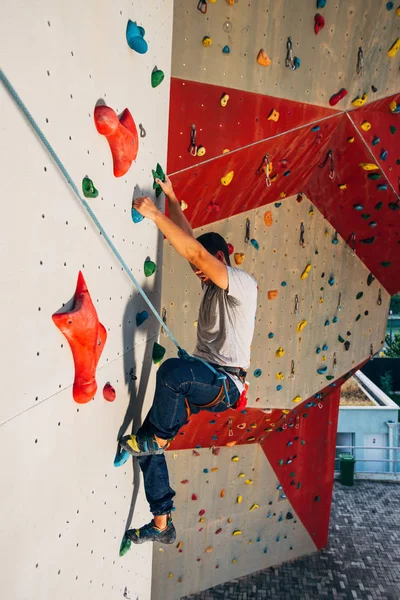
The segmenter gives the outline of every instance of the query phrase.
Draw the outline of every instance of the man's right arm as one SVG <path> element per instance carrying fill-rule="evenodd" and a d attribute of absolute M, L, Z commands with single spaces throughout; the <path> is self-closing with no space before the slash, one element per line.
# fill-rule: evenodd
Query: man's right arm
<path fill-rule="evenodd" d="M 173 188 L 172 183 L 167 175 L 165 177 L 165 183 L 158 179 L 157 182 L 161 187 L 169 202 L 169 211 L 171 220 L 178 226 L 186 233 L 191 236 L 194 237 L 192 228 L 191 227 L 181 208 L 180 203 L 175 194 Z"/>

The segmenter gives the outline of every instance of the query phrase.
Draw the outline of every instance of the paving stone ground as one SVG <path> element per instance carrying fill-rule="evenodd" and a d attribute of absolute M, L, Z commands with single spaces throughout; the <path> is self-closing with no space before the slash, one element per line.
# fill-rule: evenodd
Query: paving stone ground
<path fill-rule="evenodd" d="M 346 487 L 335 481 L 334 488 L 328 547 L 318 553 L 274 568 L 267 569 L 187 597 L 182 600 L 313 600 L 317 599 L 338 600 L 400 600 L 400 483 L 385 483 L 369 481 L 356 481 L 354 487 Z"/>

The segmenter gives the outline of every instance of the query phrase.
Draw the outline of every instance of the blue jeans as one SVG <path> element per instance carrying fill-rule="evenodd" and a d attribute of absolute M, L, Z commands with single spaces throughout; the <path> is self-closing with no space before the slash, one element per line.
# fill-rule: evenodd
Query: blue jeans
<path fill-rule="evenodd" d="M 221 383 L 207 366 L 199 361 L 180 358 L 173 358 L 165 361 L 160 367 L 157 373 L 155 394 L 152 406 L 138 434 L 145 433 L 152 435 L 156 435 L 162 439 L 170 439 L 176 436 L 178 432 L 187 421 L 188 417 L 185 399 L 188 401 L 191 413 L 197 413 L 201 410 L 207 410 L 211 412 L 221 412 L 226 410 L 237 401 L 240 395 L 239 391 L 235 384 L 230 380 L 227 403 L 224 393 L 218 404 L 208 408 L 202 407 L 213 401 L 220 391 Z M 146 497 L 149 503 L 151 512 L 156 516 L 170 513 L 173 507 L 172 499 L 176 494 L 170 486 L 167 466 L 165 456 L 161 454 L 142 457 L 138 458 L 143 475 Z"/>

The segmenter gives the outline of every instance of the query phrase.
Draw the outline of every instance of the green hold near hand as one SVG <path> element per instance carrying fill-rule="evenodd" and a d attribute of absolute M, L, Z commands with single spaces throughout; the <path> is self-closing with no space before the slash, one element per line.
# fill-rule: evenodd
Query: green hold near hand
<path fill-rule="evenodd" d="M 162 189 L 160 185 L 156 181 L 156 179 L 160 179 L 163 183 L 165 180 L 165 175 L 163 170 L 159 163 L 157 163 L 156 170 L 152 170 L 153 180 L 154 178 L 153 187 L 154 191 L 155 189 L 156 197 L 158 198 L 162 192 Z"/>
<path fill-rule="evenodd" d="M 146 260 L 144 264 L 144 272 L 146 277 L 148 277 L 154 274 L 156 270 L 156 265 L 153 261 L 149 260 Z"/>
<path fill-rule="evenodd" d="M 97 198 L 98 196 L 98 191 L 94 186 L 92 180 L 87 177 L 85 177 L 82 181 L 82 189 L 83 193 L 86 198 Z"/>
<path fill-rule="evenodd" d="M 166 349 L 162 346 L 156 342 L 155 342 L 153 346 L 152 357 L 153 363 L 155 364 L 160 363 L 163 358 L 166 352 Z"/>
<path fill-rule="evenodd" d="M 163 81 L 165 76 L 163 71 L 156 68 L 152 71 L 151 78 L 151 84 L 153 88 L 155 88 L 159 86 L 162 82 Z"/>

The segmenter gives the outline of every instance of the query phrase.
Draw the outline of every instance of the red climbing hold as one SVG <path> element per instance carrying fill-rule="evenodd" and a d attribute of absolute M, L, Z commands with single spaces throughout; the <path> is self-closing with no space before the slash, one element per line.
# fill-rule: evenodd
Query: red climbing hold
<path fill-rule="evenodd" d="M 136 126 L 131 114 L 126 107 L 120 118 L 112 108 L 100 105 L 95 108 L 94 115 L 95 124 L 98 132 L 106 137 L 109 144 L 113 158 L 114 170 L 115 177 L 120 177 L 126 174 L 134 160 L 136 159 L 138 151 L 138 134 Z"/>
<path fill-rule="evenodd" d="M 316 35 L 318 34 L 320 30 L 324 28 L 325 24 L 325 20 L 323 16 L 321 14 L 317 13 L 314 18 L 315 23 L 314 26 L 314 31 Z"/>
<path fill-rule="evenodd" d="M 199 512 L 199 516 L 202 517 L 205 513 L 206 511 L 203 509 L 202 508 Z"/>
<path fill-rule="evenodd" d="M 113 402 L 115 400 L 116 396 L 116 392 L 114 387 L 108 382 L 109 383 L 106 383 L 103 389 L 103 396 L 105 400 L 109 402 Z"/>
<path fill-rule="evenodd" d="M 79 272 L 74 301 L 73 309 L 68 312 L 52 314 L 52 319 L 55 324 L 65 336 L 70 346 L 73 356 L 75 368 L 75 377 L 73 387 L 73 397 L 76 402 L 82 404 L 92 400 L 97 390 L 97 384 L 95 378 L 97 365 L 106 341 L 107 335 L 106 330 L 99 320 L 82 273 Z"/>
<path fill-rule="evenodd" d="M 191 499 L 194 501 L 198 500 L 197 499 L 197 495 L 196 494 L 192 494 Z"/>
<path fill-rule="evenodd" d="M 331 97 L 329 101 L 330 106 L 334 106 L 342 99 L 348 94 L 347 90 L 343 88 L 341 88 L 337 93 L 332 96 Z"/>
<path fill-rule="evenodd" d="M 227 244 L 228 248 L 229 255 L 233 255 L 232 254 L 234 251 L 234 246 L 231 244 L 229 243 Z"/>

